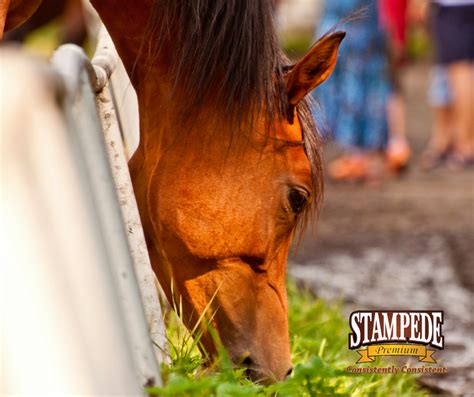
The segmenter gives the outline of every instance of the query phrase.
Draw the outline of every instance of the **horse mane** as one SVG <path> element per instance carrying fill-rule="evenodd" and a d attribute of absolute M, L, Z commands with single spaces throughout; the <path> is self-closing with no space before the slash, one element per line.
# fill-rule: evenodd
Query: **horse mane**
<path fill-rule="evenodd" d="M 283 88 L 275 84 L 275 77 L 279 82 L 282 77 L 281 53 L 276 32 L 274 18 L 275 5 L 273 0 L 154 0 L 146 36 L 147 40 L 153 40 L 154 51 L 158 52 L 169 43 L 174 43 L 168 59 L 173 84 L 176 89 L 179 85 L 183 91 L 180 96 L 181 114 L 185 116 L 193 114 L 195 109 L 199 109 L 204 102 L 209 102 L 225 111 L 226 118 L 231 122 L 245 122 L 259 114 L 265 108 L 270 115 L 275 112 L 276 99 L 283 97 Z"/>
<path fill-rule="evenodd" d="M 149 59 L 155 60 L 168 43 L 173 43 L 172 51 L 165 52 L 174 95 L 179 95 L 179 113 L 183 123 L 194 118 L 205 103 L 224 115 L 234 134 L 242 131 L 244 126 L 253 125 L 263 114 L 270 132 L 273 125 L 287 115 L 288 106 L 284 83 L 284 73 L 292 67 L 280 48 L 275 23 L 275 0 L 154 0 L 144 38 L 151 44 Z M 303 130 L 305 149 L 312 166 L 315 209 L 321 201 L 323 184 L 320 150 L 321 146 L 319 134 L 311 114 L 309 103 L 306 99 L 296 107 Z"/>

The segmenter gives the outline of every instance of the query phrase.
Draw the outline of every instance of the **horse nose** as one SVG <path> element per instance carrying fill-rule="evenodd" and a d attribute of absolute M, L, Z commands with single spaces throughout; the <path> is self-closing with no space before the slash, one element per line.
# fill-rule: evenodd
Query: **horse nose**
<path fill-rule="evenodd" d="M 251 356 L 247 356 L 241 362 L 241 367 L 245 369 L 245 373 L 248 378 L 255 382 L 266 384 L 270 384 L 274 382 L 279 380 L 283 380 L 289 377 L 293 371 L 293 367 L 291 365 L 286 371 L 282 372 L 282 376 L 281 378 L 274 376 L 270 373 L 268 371 L 264 371 L 259 367 Z"/>
<path fill-rule="evenodd" d="M 259 372 L 254 360 L 253 360 L 251 356 L 247 356 L 241 361 L 241 365 L 240 365 L 244 370 L 245 368 L 245 376 L 253 381 L 259 381 L 260 376 L 260 372 Z"/>

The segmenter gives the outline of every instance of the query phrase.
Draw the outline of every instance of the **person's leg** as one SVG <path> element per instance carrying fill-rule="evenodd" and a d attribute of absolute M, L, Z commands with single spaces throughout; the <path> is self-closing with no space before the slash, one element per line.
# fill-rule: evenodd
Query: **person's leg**
<path fill-rule="evenodd" d="M 405 100 L 400 92 L 394 92 L 389 98 L 388 102 L 387 117 L 388 115 L 389 132 L 390 138 L 398 138 L 405 139 L 406 133 L 406 117 Z"/>
<path fill-rule="evenodd" d="M 452 103 L 453 113 L 454 128 L 455 133 L 454 146 L 455 154 L 459 156 L 461 159 L 468 160 L 474 157 L 474 64 L 467 61 L 454 62 L 448 66 L 448 74 L 450 86 L 452 93 L 453 105 Z"/>
<path fill-rule="evenodd" d="M 452 109 L 450 105 L 438 106 L 433 107 L 433 125 L 432 136 L 429 143 L 428 149 L 439 155 L 443 155 L 448 152 L 452 143 L 452 136 L 453 126 Z"/>
<path fill-rule="evenodd" d="M 401 92 L 393 92 L 388 100 L 387 107 L 387 113 L 389 132 L 389 140 L 386 154 L 388 167 L 394 171 L 398 171 L 406 166 L 411 155 L 411 151 L 406 138 L 406 116 L 405 101 Z"/>
<path fill-rule="evenodd" d="M 434 168 L 442 163 L 453 146 L 453 123 L 452 100 L 452 94 L 448 82 L 447 70 L 444 66 L 436 65 L 431 72 L 430 85 L 428 95 L 429 102 L 433 111 L 433 120 L 431 136 L 426 149 L 423 154 L 422 159 L 422 166 L 425 170 Z"/>
<path fill-rule="evenodd" d="M 442 164 L 446 159 L 452 147 L 453 139 L 452 141 L 453 123 L 453 113 L 450 105 L 445 105 L 443 106 L 433 106 L 433 117 L 432 134 L 427 148 L 422 155 L 421 165 L 423 169 L 430 170 Z"/>

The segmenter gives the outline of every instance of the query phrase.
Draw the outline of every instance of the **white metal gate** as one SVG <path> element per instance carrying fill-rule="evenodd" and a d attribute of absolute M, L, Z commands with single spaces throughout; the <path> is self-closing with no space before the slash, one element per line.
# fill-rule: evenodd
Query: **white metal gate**
<path fill-rule="evenodd" d="M 125 125 L 136 125 L 137 109 L 123 91 L 124 87 L 133 94 L 122 65 L 104 29 L 95 55 L 91 63 L 78 46 L 63 45 L 54 53 L 50 66 L 30 58 L 17 49 L 2 49 L 0 53 L 0 117 L 2 189 L 1 327 L 0 395 L 20 394 L 39 395 L 58 393 L 62 395 L 142 395 L 144 385 L 161 385 L 159 364 L 167 360 L 167 343 L 154 275 L 151 268 L 128 170 L 122 137 L 129 134 Z M 115 77 L 121 83 L 116 85 L 108 80 L 116 68 Z"/>

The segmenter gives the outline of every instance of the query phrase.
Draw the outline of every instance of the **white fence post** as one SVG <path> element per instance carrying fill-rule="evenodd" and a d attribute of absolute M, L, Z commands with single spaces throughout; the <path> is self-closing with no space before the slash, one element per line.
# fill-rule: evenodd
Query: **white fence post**
<path fill-rule="evenodd" d="M 132 257 L 151 338 L 154 344 L 155 354 L 158 362 L 169 362 L 169 355 L 166 336 L 155 278 L 148 254 L 144 235 L 130 176 L 122 136 L 127 133 L 121 130 L 115 105 L 107 79 L 100 81 L 95 89 L 101 89 L 97 96 L 97 104 L 104 134 L 106 147 L 108 153 L 117 192 L 129 240 Z M 122 78 L 127 76 L 122 65 L 119 61 L 112 42 L 106 30 L 102 27 L 99 37 L 97 49 L 92 62 L 97 75 L 108 76 L 112 73 L 110 65 L 114 65 L 118 62 Z M 114 73 L 120 71 L 115 69 Z"/>
<path fill-rule="evenodd" d="M 159 371 L 147 324 L 130 248 L 115 185 L 108 157 L 101 124 L 97 111 L 95 94 L 91 88 L 97 89 L 105 76 L 97 75 L 95 69 L 79 47 L 68 44 L 59 47 L 53 55 L 51 62 L 56 71 L 61 74 L 66 84 L 66 104 L 65 111 L 69 112 L 70 124 L 76 128 L 75 137 L 80 148 L 92 188 L 92 194 L 97 210 L 97 215 L 100 222 L 104 244 L 110 259 L 111 270 L 114 275 L 126 322 L 126 326 L 138 373 L 142 378 L 143 384 L 152 385 L 161 383 Z M 113 70 L 114 65 L 109 65 L 107 75 Z"/>
<path fill-rule="evenodd" d="M 162 385 L 158 364 L 169 360 L 168 347 L 154 274 L 152 270 L 129 173 L 122 135 L 133 136 L 122 127 L 137 122 L 138 108 L 120 107 L 124 114 L 118 115 L 110 76 L 118 63 L 121 76 L 127 76 L 105 30 L 92 64 L 79 47 L 72 45 L 61 46 L 52 57 L 52 67 L 31 59 L 17 50 L 1 49 L 2 72 L 0 76 L 1 107 L 0 128 L 2 164 L 2 248 L 6 261 L 1 262 L 1 343 L 0 394 L 39 394 L 143 395 L 143 386 Z"/>
<path fill-rule="evenodd" d="M 123 311 L 112 272 L 111 257 L 105 248 L 102 225 L 98 218 L 95 200 L 91 196 L 92 185 L 73 131 L 67 124 L 62 111 L 58 106 L 59 90 L 50 67 L 43 63 L 33 60 L 16 50 L 2 48 L 0 56 L 0 102 L 1 203 L 1 230 L 2 258 L 0 264 L 0 320 L 1 356 L 0 395 L 105 395 L 144 396 L 142 379 L 138 374 Z"/>

